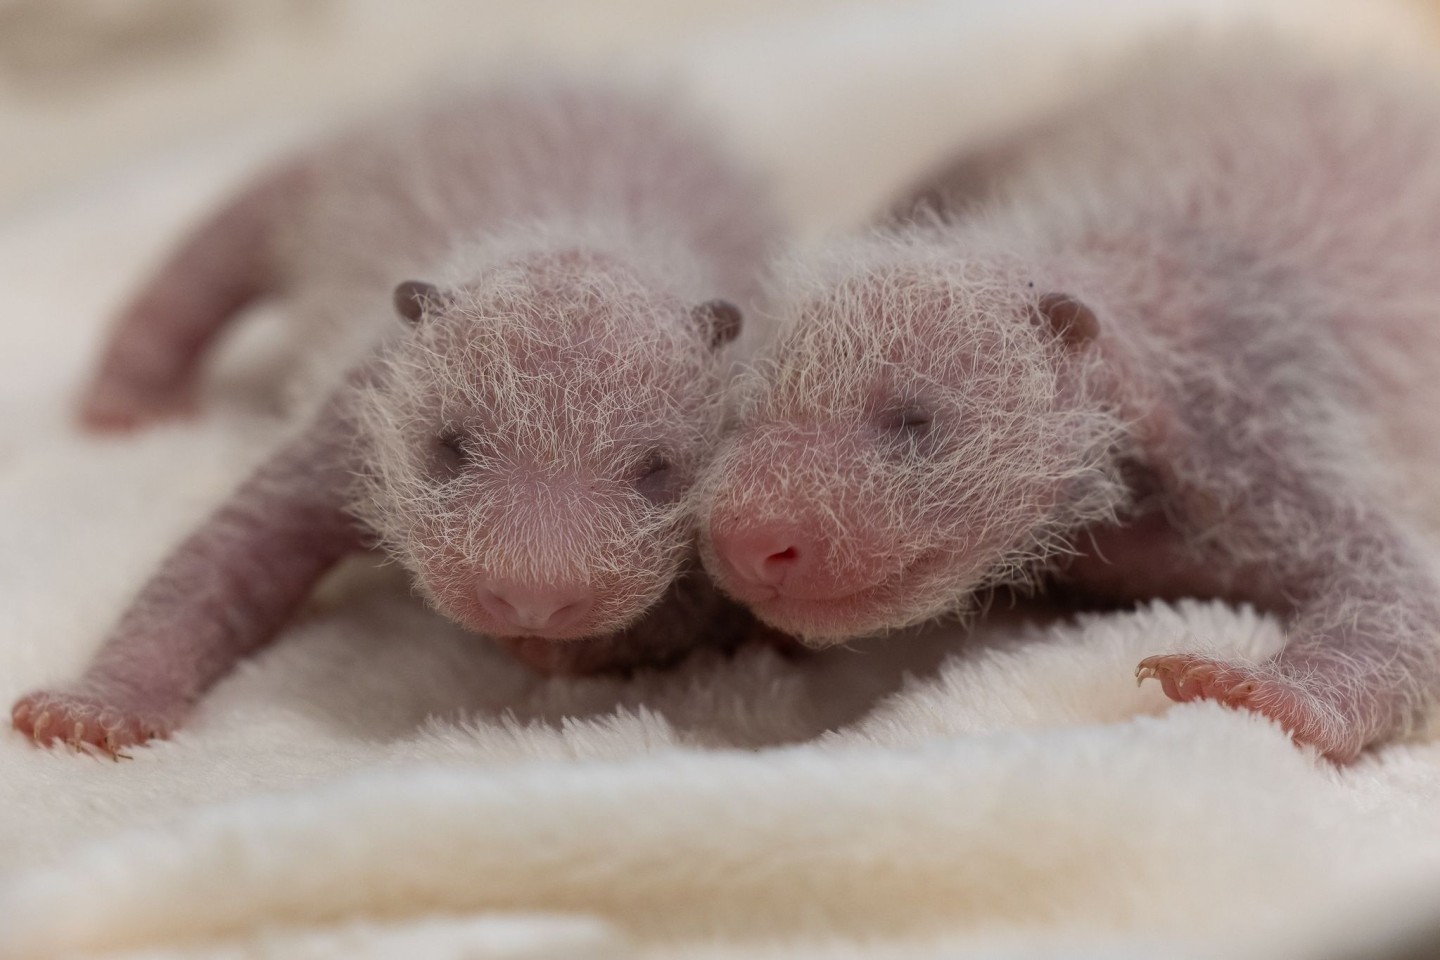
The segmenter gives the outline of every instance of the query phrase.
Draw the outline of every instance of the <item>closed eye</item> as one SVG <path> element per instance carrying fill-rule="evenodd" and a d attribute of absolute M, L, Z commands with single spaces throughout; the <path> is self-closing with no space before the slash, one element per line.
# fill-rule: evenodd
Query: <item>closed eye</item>
<path fill-rule="evenodd" d="M 473 455 L 469 448 L 467 438 L 458 431 L 448 430 L 440 433 L 434 439 L 434 447 L 435 459 L 442 472 L 453 476 L 466 466 L 473 462 Z"/>
<path fill-rule="evenodd" d="M 637 490 L 648 499 L 656 503 L 664 503 L 672 501 L 678 496 L 679 488 L 678 472 L 675 468 L 671 458 L 662 451 L 657 450 L 649 453 L 633 472 L 633 482 Z"/>
<path fill-rule="evenodd" d="M 932 415 L 926 411 L 916 410 L 907 410 L 900 414 L 898 425 L 901 429 L 910 430 L 921 430 L 931 426 L 933 419 Z"/>
<path fill-rule="evenodd" d="M 934 416 L 928 409 L 913 405 L 908 405 L 883 414 L 880 418 L 881 425 L 890 430 L 913 433 L 926 433 L 933 424 Z"/>
<path fill-rule="evenodd" d="M 933 411 L 929 408 L 915 403 L 907 403 L 889 408 L 878 415 L 873 422 L 881 448 L 887 450 L 889 455 L 906 460 L 916 457 L 930 457 L 938 451 L 941 435 L 938 429 Z"/>

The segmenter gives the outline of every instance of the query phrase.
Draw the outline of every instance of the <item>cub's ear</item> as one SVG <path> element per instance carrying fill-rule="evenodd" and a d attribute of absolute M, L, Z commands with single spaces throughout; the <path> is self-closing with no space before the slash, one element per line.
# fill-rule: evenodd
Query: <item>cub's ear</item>
<path fill-rule="evenodd" d="M 1099 335 L 1100 325 L 1094 312 L 1088 305 L 1068 294 L 1060 293 L 1047 293 L 1040 297 L 1036 307 L 1036 314 L 1038 321 L 1049 327 L 1058 338 L 1069 347 L 1079 347 L 1095 339 Z"/>
<path fill-rule="evenodd" d="M 427 311 L 437 311 L 443 304 L 444 296 L 436 286 L 425 281 L 402 281 L 393 291 L 393 305 L 398 315 L 412 325 L 419 325 Z"/>
<path fill-rule="evenodd" d="M 714 299 L 700 304 L 693 308 L 690 315 L 693 322 L 707 335 L 709 344 L 712 349 L 717 348 L 734 340 L 740 333 L 743 321 L 740 309 L 729 301 L 722 299 Z"/>

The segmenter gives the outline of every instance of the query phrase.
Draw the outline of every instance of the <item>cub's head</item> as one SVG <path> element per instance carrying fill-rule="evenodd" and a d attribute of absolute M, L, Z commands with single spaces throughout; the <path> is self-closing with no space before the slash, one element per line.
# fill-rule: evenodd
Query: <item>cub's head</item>
<path fill-rule="evenodd" d="M 819 644 L 904 626 L 961 609 L 978 586 L 1018 576 L 1029 560 L 1046 555 L 1077 525 L 1106 515 L 1115 503 L 1114 450 L 1122 429 L 1097 392 L 1102 321 L 1081 299 L 1051 289 L 1021 263 L 912 240 L 871 238 L 787 268 L 779 339 L 739 388 L 736 422 L 702 483 L 702 557 L 722 587 L 773 626 Z"/>
<path fill-rule="evenodd" d="M 479 279 L 445 285 L 412 281 L 395 288 L 395 307 L 412 329 L 388 350 L 357 398 L 364 467 L 356 485 L 354 510 L 413 573 L 422 592 L 444 613 L 469 628 L 492 635 L 570 639 L 613 632 L 633 622 L 662 595 L 685 563 L 694 541 L 686 494 L 716 442 L 720 425 L 721 349 L 739 331 L 740 312 L 726 301 L 694 302 L 619 257 L 599 251 L 564 249 L 533 252 L 491 264 Z"/>

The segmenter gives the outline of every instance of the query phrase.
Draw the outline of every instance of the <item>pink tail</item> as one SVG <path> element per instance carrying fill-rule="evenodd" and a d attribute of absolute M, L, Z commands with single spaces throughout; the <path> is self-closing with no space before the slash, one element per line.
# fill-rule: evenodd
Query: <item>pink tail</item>
<path fill-rule="evenodd" d="M 274 220 L 298 188 L 299 175 L 290 169 L 261 178 L 192 232 L 122 311 L 83 394 L 79 419 L 84 426 L 100 431 L 130 429 L 169 416 L 183 415 L 193 409 L 195 387 L 203 358 L 226 324 L 247 305 L 273 291 L 276 280 L 270 257 Z"/>

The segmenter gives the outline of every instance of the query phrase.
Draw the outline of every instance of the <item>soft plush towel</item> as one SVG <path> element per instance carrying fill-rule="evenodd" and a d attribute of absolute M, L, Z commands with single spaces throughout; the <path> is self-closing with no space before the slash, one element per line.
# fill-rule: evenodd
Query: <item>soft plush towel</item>
<path fill-rule="evenodd" d="M 675 670 L 623 679 L 540 679 L 422 608 L 397 570 L 362 558 L 337 571 L 281 641 L 223 681 L 177 736 L 114 761 L 34 748 L 10 731 L 0 735 L 0 957 L 917 957 L 1348 957 L 1426 935 L 1440 898 L 1440 743 L 1392 744 L 1341 770 L 1297 748 L 1268 721 L 1205 703 L 1178 707 L 1132 679 L 1140 657 L 1196 644 L 1263 654 L 1281 642 L 1279 624 L 1247 610 L 1198 601 L 1074 619 L 996 615 L 974 634 L 941 627 L 790 661 L 768 651 L 699 655 Z M 101 441 L 73 431 L 66 406 L 109 312 L 180 226 L 254 162 L 292 136 L 243 108 L 245 68 L 230 67 L 232 129 L 169 147 L 164 155 L 89 165 L 103 172 L 27 202 L 12 181 L 0 234 L 0 516 L 0 700 L 76 672 L 153 563 L 259 459 L 283 427 L 266 369 L 284 313 L 273 309 L 229 345 L 198 421 Z M 803 238 L 856 223 L 945 148 L 1021 121 L 1129 39 L 1183 10 L 1228 17 L 1249 3 L 1011 0 L 792 6 L 679 42 L 663 4 L 615 3 L 635 24 L 623 53 L 693 86 L 743 147 L 768 166 Z M 1416 45 L 1430 27 L 1418 11 L 1376 3 L 1266 3 L 1267 14 L 1326 42 Z M 440 5 L 348 5 L 351 40 L 432 16 L 442 49 L 457 50 Z M 281 118 L 290 132 L 350 98 L 362 62 L 336 67 Z M 522 6 L 499 4 L 492 33 L 521 35 Z M 395 52 L 394 89 L 415 78 L 423 51 Z M 583 62 L 588 51 L 556 41 L 553 59 Z"/>

